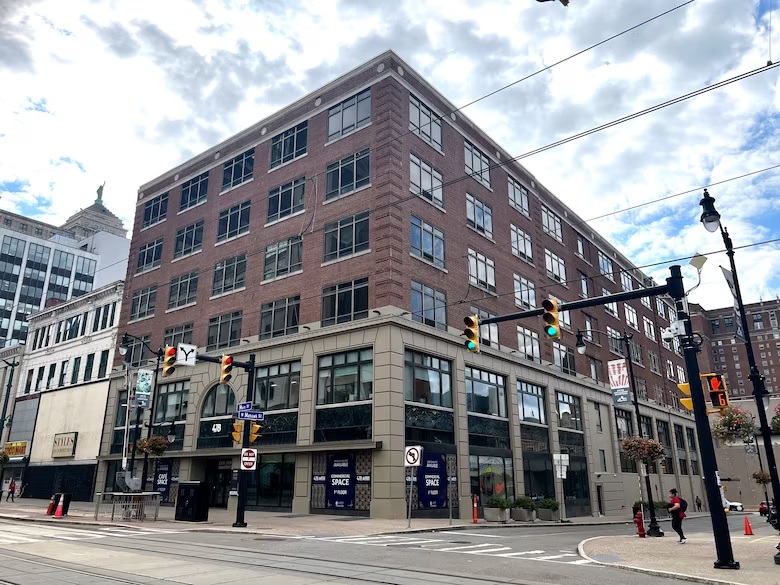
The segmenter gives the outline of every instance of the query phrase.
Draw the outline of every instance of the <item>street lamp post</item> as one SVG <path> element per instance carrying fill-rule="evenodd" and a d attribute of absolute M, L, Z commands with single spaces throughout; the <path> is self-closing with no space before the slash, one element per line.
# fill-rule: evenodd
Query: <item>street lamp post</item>
<path fill-rule="evenodd" d="M 748 377 L 752 384 L 760 424 L 759 428 L 762 438 L 767 461 L 767 466 L 771 480 L 773 496 L 773 504 L 770 508 L 770 518 L 772 517 L 771 508 L 776 509 L 776 502 L 780 492 L 780 480 L 772 445 L 771 434 L 766 412 L 768 405 L 768 393 L 765 386 L 764 377 L 757 368 L 752 346 L 750 334 L 735 265 L 733 244 L 727 230 L 722 226 L 721 217 L 715 208 L 714 199 L 705 188 L 700 204 L 703 210 L 700 220 L 706 229 L 710 232 L 714 232 L 719 229 L 726 247 L 726 252 L 729 259 L 733 284 L 733 293 L 736 301 L 742 328 L 750 373 Z M 780 565 L 780 552 L 775 555 L 775 563 Z M 775 520 L 774 526 L 780 529 L 780 524 Z"/>
<path fill-rule="evenodd" d="M 593 331 L 604 334 L 613 339 L 622 341 L 627 351 L 626 352 L 631 389 L 633 397 L 634 409 L 636 420 L 636 435 L 641 438 L 641 423 L 637 390 L 632 361 L 629 341 L 633 336 L 624 332 L 623 337 L 614 337 L 605 332 L 597 331 Z M 649 475 L 649 466 L 647 461 L 643 461 L 645 468 L 644 478 L 648 501 L 648 509 L 650 516 L 650 523 L 647 531 L 647 535 L 653 537 L 663 537 L 664 533 L 657 521 L 655 505 L 653 500 L 651 483 Z M 576 340 L 576 347 L 579 354 L 584 354 L 586 349 L 582 332 L 578 330 Z"/>
<path fill-rule="evenodd" d="M 6 389 L 6 393 L 3 402 L 2 411 L 0 414 L 0 443 L 2 443 L 4 432 L 5 434 L 6 422 L 6 416 L 13 380 L 14 372 L 16 367 L 19 366 L 19 362 L 15 361 L 9 362 L 7 360 L 3 360 L 10 369 L 8 376 L 8 380 Z"/>

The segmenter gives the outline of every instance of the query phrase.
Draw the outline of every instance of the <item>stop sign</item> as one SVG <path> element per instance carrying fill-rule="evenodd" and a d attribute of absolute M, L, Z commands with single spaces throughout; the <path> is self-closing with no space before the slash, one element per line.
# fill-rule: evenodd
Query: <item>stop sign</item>
<path fill-rule="evenodd" d="M 255 470 L 257 462 L 257 450 L 253 448 L 243 448 L 241 455 L 241 469 L 247 471 Z"/>

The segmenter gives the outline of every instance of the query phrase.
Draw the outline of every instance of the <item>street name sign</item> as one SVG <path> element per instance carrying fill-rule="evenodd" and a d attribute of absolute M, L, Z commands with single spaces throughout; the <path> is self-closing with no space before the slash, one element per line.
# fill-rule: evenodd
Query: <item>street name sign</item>
<path fill-rule="evenodd" d="M 264 421 L 264 413 L 256 411 L 238 411 L 238 418 L 241 420 Z"/>
<path fill-rule="evenodd" d="M 252 402 L 240 402 L 242 403 L 238 403 L 236 408 L 237 412 L 247 411 L 251 411 L 253 406 Z"/>

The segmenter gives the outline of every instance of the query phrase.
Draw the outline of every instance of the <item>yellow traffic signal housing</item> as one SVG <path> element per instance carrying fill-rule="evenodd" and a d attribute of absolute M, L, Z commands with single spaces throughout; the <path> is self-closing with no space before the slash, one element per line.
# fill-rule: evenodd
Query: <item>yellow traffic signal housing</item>
<path fill-rule="evenodd" d="M 177 350 L 176 348 L 172 346 L 166 345 L 164 349 L 163 355 L 163 359 L 162 376 L 167 377 L 172 376 L 175 370 L 175 365 Z"/>
<path fill-rule="evenodd" d="M 545 323 L 544 331 L 547 338 L 550 339 L 561 339 L 561 331 L 559 317 L 558 301 L 555 299 L 551 299 L 547 298 L 542 303 L 542 307 L 544 311 L 543 315 L 543 319 Z"/>
<path fill-rule="evenodd" d="M 463 319 L 466 326 L 464 333 L 467 339 L 464 346 L 472 353 L 479 353 L 480 349 L 479 336 L 479 317 L 476 315 L 471 315 Z"/>
<path fill-rule="evenodd" d="M 234 422 L 232 425 L 233 430 L 231 434 L 234 443 L 243 443 L 243 422 Z"/>
<path fill-rule="evenodd" d="M 262 426 L 256 423 L 252 422 L 250 428 L 250 435 L 249 440 L 250 444 L 255 442 L 260 438 L 262 430 Z"/>
<path fill-rule="evenodd" d="M 233 359 L 232 355 L 223 355 L 221 359 L 221 363 L 220 384 L 226 384 L 232 379 Z"/>
<path fill-rule="evenodd" d="M 708 373 L 710 374 L 701 374 L 700 377 L 705 383 L 710 394 L 710 399 L 712 404 L 716 409 L 721 410 L 729 406 L 728 390 L 721 374 Z"/>
<path fill-rule="evenodd" d="M 677 385 L 678 389 L 685 395 L 688 397 L 679 399 L 680 404 L 689 411 L 693 411 L 693 407 L 692 398 L 690 397 L 691 393 L 690 384 L 688 383 L 681 383 Z"/>

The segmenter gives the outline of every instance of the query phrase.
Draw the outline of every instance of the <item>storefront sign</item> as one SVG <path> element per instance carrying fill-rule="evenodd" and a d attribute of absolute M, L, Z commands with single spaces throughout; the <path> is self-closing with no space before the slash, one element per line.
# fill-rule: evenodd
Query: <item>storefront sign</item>
<path fill-rule="evenodd" d="M 16 442 L 9 442 L 4 445 L 4 449 L 9 457 L 22 457 L 26 455 L 28 442 L 26 441 L 18 441 Z"/>
<path fill-rule="evenodd" d="M 73 457 L 75 454 L 78 432 L 71 432 L 69 433 L 63 433 L 55 434 L 53 442 L 52 458 L 65 457 Z"/>
<path fill-rule="evenodd" d="M 167 501 L 169 496 L 171 477 L 172 463 L 170 459 L 158 460 L 156 467 L 156 472 L 154 476 L 154 491 L 160 492 L 160 501 Z"/>
<path fill-rule="evenodd" d="M 422 456 L 422 464 L 418 472 L 418 497 L 421 506 L 425 508 L 442 508 L 446 506 L 447 486 L 447 480 L 445 456 L 442 454 L 430 453 L 425 451 Z"/>
<path fill-rule="evenodd" d="M 328 456 L 328 465 L 326 485 L 326 508 L 354 509 L 355 481 L 354 459 L 352 453 L 346 454 L 332 454 Z"/>

